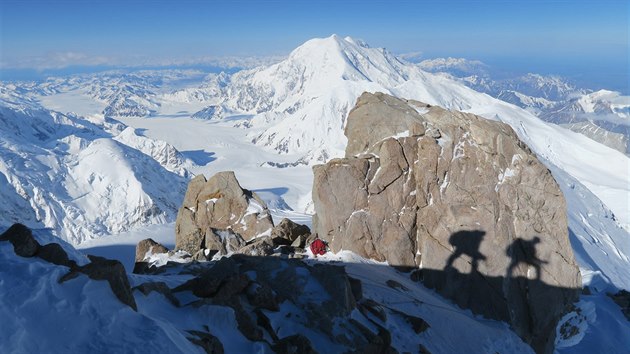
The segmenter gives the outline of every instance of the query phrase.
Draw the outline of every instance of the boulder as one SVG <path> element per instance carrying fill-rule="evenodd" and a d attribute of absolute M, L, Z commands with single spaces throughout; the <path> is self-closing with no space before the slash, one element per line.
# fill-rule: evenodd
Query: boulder
<path fill-rule="evenodd" d="M 168 249 L 166 247 L 150 238 L 139 241 L 136 247 L 135 262 L 140 262 L 144 261 L 147 257 L 147 253 L 153 254 L 164 253 L 168 253 Z"/>
<path fill-rule="evenodd" d="M 286 218 L 283 218 L 280 223 L 273 228 L 271 232 L 271 238 L 282 238 L 288 240 L 288 245 L 295 241 L 299 236 L 307 237 L 310 233 L 310 229 L 305 225 L 298 224 Z"/>
<path fill-rule="evenodd" d="M 219 230 L 226 230 L 230 229 L 247 241 L 258 235 L 271 231 L 274 225 L 270 214 L 265 203 L 256 194 L 241 187 L 235 176 L 234 172 L 228 171 L 217 173 L 208 180 L 202 175 L 197 176 L 190 182 L 185 196 L 183 205 L 179 210 L 176 222 L 176 248 L 193 254 L 206 246 L 206 235 L 210 229 Z"/>
<path fill-rule="evenodd" d="M 364 256 L 396 266 L 421 269 L 423 282 L 461 305 L 488 317 L 508 321 L 518 334 L 540 353 L 552 350 L 555 324 L 577 297 L 581 279 L 568 238 L 565 200 L 553 176 L 508 125 L 470 114 L 447 110 L 415 101 L 402 100 L 380 93 L 363 93 L 348 116 L 345 133 L 348 139 L 345 157 L 314 167 L 313 201 L 316 214 L 313 219 L 313 232 L 328 242 L 333 251 L 350 250 Z"/>
<path fill-rule="evenodd" d="M 261 238 L 254 240 L 245 246 L 240 249 L 238 253 L 245 255 L 256 256 L 267 256 L 272 254 L 274 249 L 273 242 L 270 237 L 261 237 Z"/>
<path fill-rule="evenodd" d="M 87 275 L 90 279 L 97 280 L 107 280 L 112 291 L 119 300 L 130 307 L 137 312 L 137 306 L 127 276 L 125 269 L 122 263 L 117 260 L 113 260 L 91 255 L 87 255 L 91 262 L 83 266 L 74 268 L 68 273 L 60 278 L 58 282 L 62 283 L 76 277 L 81 273 Z"/>
<path fill-rule="evenodd" d="M 209 252 L 209 257 L 211 257 L 215 254 L 226 255 L 239 251 L 246 243 L 244 239 L 239 234 L 235 233 L 232 229 L 222 230 L 211 228 L 207 228 L 205 235 L 205 247 Z"/>
<path fill-rule="evenodd" d="M 33 236 L 30 229 L 22 224 L 17 223 L 13 225 L 0 236 L 0 240 L 9 241 L 13 245 L 14 251 L 16 254 L 22 257 L 32 257 L 36 255 L 40 246 Z"/>
<path fill-rule="evenodd" d="M 66 266 L 72 268 L 76 266 L 76 261 L 70 260 L 65 250 L 57 243 L 50 243 L 40 247 L 36 256 L 50 263 L 58 265 Z"/>

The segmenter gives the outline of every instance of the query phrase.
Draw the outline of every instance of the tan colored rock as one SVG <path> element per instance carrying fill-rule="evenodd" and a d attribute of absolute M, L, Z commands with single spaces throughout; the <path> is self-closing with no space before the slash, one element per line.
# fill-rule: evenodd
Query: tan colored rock
<path fill-rule="evenodd" d="M 164 253 L 168 253 L 168 249 L 166 247 L 150 238 L 139 241 L 136 247 L 135 262 L 143 262 L 146 258 L 147 254 L 151 253 L 152 254 Z"/>
<path fill-rule="evenodd" d="M 551 174 L 508 125 L 461 112 L 449 111 L 418 102 L 401 100 L 384 94 L 364 93 L 348 116 L 346 132 L 348 139 L 346 158 L 333 160 L 326 164 L 314 167 L 313 200 L 316 214 L 313 220 L 313 231 L 328 242 L 333 251 L 348 250 L 393 265 L 423 269 L 425 284 L 436 289 L 460 305 L 487 316 L 510 322 L 518 334 L 540 352 L 547 352 L 553 347 L 554 325 L 576 296 L 580 283 L 579 273 L 568 238 L 565 200 Z"/>
<path fill-rule="evenodd" d="M 298 237 L 302 236 L 307 237 L 310 233 L 310 229 L 305 225 L 298 224 L 286 218 L 283 218 L 278 225 L 273 228 L 271 232 L 271 238 L 282 238 L 288 240 L 289 245 L 290 244 L 295 241 Z"/>
<path fill-rule="evenodd" d="M 206 234 L 209 229 L 225 230 L 230 229 L 235 233 L 241 236 L 244 240 L 248 240 L 256 236 L 269 231 L 273 228 L 273 222 L 266 205 L 256 194 L 241 187 L 232 171 L 219 172 L 207 180 L 202 176 L 195 177 L 190 183 L 182 207 L 179 211 L 176 223 L 176 248 L 187 251 L 192 254 L 206 246 Z"/>

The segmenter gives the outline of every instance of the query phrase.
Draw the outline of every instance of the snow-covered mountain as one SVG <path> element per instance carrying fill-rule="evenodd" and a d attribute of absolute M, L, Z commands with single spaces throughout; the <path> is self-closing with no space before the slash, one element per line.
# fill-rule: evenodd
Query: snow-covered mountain
<path fill-rule="evenodd" d="M 112 119 L 90 120 L 80 116 L 47 110 L 34 101 L 18 95 L 8 87 L 2 87 L 0 93 L 0 180 L 3 199 L 1 225 L 8 225 L 18 221 L 32 226 L 51 228 L 61 237 L 73 243 L 78 243 L 95 237 L 127 230 L 135 226 L 173 221 L 185 188 L 188 173 L 186 167 L 192 165 L 173 146 L 138 135 L 134 129 Z"/>
<path fill-rule="evenodd" d="M 556 123 L 624 153 L 630 156 L 630 97 L 622 95 L 618 92 L 605 90 L 593 91 L 577 87 L 562 77 L 551 75 L 545 76 L 531 73 L 509 79 L 494 79 L 490 68 L 481 62 L 459 58 L 437 58 L 422 61 L 418 64 L 422 69 L 430 72 L 447 74 L 477 91 L 485 93 L 528 110 L 547 122 Z"/>

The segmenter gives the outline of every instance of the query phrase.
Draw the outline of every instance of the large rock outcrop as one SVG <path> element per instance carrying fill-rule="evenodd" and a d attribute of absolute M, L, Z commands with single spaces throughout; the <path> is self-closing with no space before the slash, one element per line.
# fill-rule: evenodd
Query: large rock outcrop
<path fill-rule="evenodd" d="M 392 265 L 420 269 L 425 284 L 436 289 L 462 306 L 489 317 L 508 321 L 517 333 L 539 352 L 549 352 L 553 347 L 554 329 L 558 319 L 576 298 L 580 282 L 579 273 L 568 238 L 565 199 L 552 175 L 508 125 L 465 113 L 434 107 L 415 101 L 406 101 L 383 94 L 364 93 L 348 116 L 345 133 L 348 139 L 345 157 L 314 167 L 313 199 L 316 213 L 313 222 L 314 230 L 335 251 L 348 250 Z"/>
<path fill-rule="evenodd" d="M 230 230 L 247 241 L 272 229 L 274 225 L 265 202 L 254 193 L 242 188 L 236 178 L 234 172 L 227 171 L 217 173 L 208 180 L 202 175 L 197 176 L 189 183 L 183 205 L 179 210 L 176 222 L 176 248 L 194 254 L 200 250 L 206 248 L 206 243 L 210 240 L 214 240 L 217 230 Z"/>

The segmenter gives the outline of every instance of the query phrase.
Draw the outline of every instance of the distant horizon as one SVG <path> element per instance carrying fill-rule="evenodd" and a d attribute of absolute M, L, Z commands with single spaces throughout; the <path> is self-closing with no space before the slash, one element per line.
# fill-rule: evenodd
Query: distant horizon
<path fill-rule="evenodd" d="M 36 0 L 5 0 L 0 5 L 0 80 L 43 77 L 48 73 L 65 75 L 111 68 L 202 66 L 209 63 L 181 64 L 204 58 L 284 56 L 309 39 L 327 37 L 334 33 L 364 40 L 373 47 L 383 47 L 397 54 L 420 52 L 423 59 L 450 57 L 479 60 L 498 70 L 519 74 L 531 73 L 561 75 L 583 87 L 594 89 L 604 88 L 628 93 L 630 78 L 628 20 L 630 6 L 626 0 L 607 0 L 595 2 L 583 0 L 526 1 L 508 0 L 469 1 L 460 0 L 433 1 L 335 1 L 241 0 L 230 2 L 187 0 L 173 2 L 165 0 L 110 1 Z"/>

